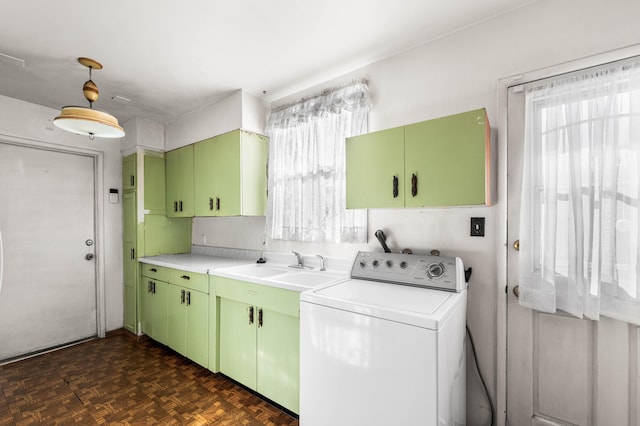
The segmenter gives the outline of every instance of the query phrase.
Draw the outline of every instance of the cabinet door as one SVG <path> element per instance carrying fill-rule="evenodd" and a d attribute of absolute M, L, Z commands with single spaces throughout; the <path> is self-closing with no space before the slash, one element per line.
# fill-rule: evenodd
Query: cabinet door
<path fill-rule="evenodd" d="M 240 131 L 234 131 L 216 137 L 215 150 L 215 154 L 211 160 L 211 165 L 215 174 L 212 181 L 213 191 L 219 201 L 216 206 L 216 216 L 234 216 L 241 215 L 241 196 L 243 189 L 241 183 L 240 169 L 241 165 L 240 150 Z"/>
<path fill-rule="evenodd" d="M 241 186 L 240 181 L 240 131 L 234 131 L 196 143 L 194 147 L 194 182 L 196 202 L 196 216 L 221 216 L 240 215 Z"/>
<path fill-rule="evenodd" d="M 240 144 L 240 157 L 241 155 L 240 172 L 241 198 L 240 202 L 242 215 L 247 216 L 251 215 L 256 216 L 264 216 L 266 211 L 267 187 L 267 170 L 268 148 L 268 137 L 259 134 L 242 132 Z"/>
<path fill-rule="evenodd" d="M 154 330 L 154 313 L 156 309 L 154 296 L 152 291 L 152 287 L 155 280 L 148 277 L 142 276 L 141 281 L 140 298 L 141 296 L 141 331 L 146 335 L 154 339 L 155 341 Z"/>
<path fill-rule="evenodd" d="M 185 312 L 186 292 L 184 288 L 174 285 L 168 283 L 167 288 L 167 345 L 182 355 L 186 355 L 186 340 L 185 336 L 186 330 L 186 316 Z"/>
<path fill-rule="evenodd" d="M 477 205 L 485 204 L 485 145 L 488 141 L 488 124 L 485 111 L 481 109 L 405 126 L 405 203 L 407 207 Z M 417 182 L 417 195 L 412 195 L 412 179 Z"/>
<path fill-rule="evenodd" d="M 209 325 L 209 295 L 195 290 L 187 290 L 186 315 L 186 357 L 206 368 L 208 367 L 209 345 L 208 339 Z"/>
<path fill-rule="evenodd" d="M 137 333 L 137 329 L 136 324 L 137 321 L 136 316 L 137 308 L 136 304 L 137 302 L 135 281 L 133 284 L 125 282 L 124 285 L 124 327 L 128 330 L 134 333 Z"/>
<path fill-rule="evenodd" d="M 167 216 L 174 217 L 192 217 L 194 214 L 194 201 L 193 150 L 193 145 L 189 145 L 166 153 L 165 163 L 166 167 L 166 203 Z"/>
<path fill-rule="evenodd" d="M 152 296 L 152 310 L 151 317 L 153 334 L 152 338 L 158 342 L 167 345 L 168 343 L 168 323 L 167 304 L 168 284 L 161 281 L 154 281 L 155 287 L 154 285 Z"/>
<path fill-rule="evenodd" d="M 164 213 L 166 208 L 165 187 L 165 162 L 164 158 L 146 155 L 144 158 L 144 209 L 156 213 Z"/>
<path fill-rule="evenodd" d="M 404 206 L 404 127 L 399 127 L 358 136 L 346 139 L 346 208 L 388 208 Z"/>
<path fill-rule="evenodd" d="M 262 310 L 262 327 L 258 322 L 257 343 L 258 348 L 257 355 L 257 391 L 281 405 L 296 413 L 299 413 L 299 318 L 263 308 L 257 308 Z"/>
<path fill-rule="evenodd" d="M 215 150 L 216 138 L 211 138 L 194 144 L 194 202 L 195 216 L 215 216 L 216 202 L 213 182 L 216 177 L 215 170 L 211 163 L 213 158 L 216 154 Z"/>
<path fill-rule="evenodd" d="M 132 190 L 136 189 L 136 184 L 137 178 L 136 174 L 137 168 L 137 154 L 131 154 L 123 159 L 123 192 L 127 190 Z"/>
<path fill-rule="evenodd" d="M 256 390 L 256 330 L 257 310 L 252 305 L 225 298 L 219 298 L 219 330 L 220 340 L 219 355 L 220 371 L 224 374 L 252 389 Z M 253 320 L 251 313 L 253 308 Z"/>
<path fill-rule="evenodd" d="M 136 191 L 129 191 L 123 194 L 123 241 L 125 242 L 132 243 L 135 248 L 136 241 L 137 224 L 136 209 Z"/>
<path fill-rule="evenodd" d="M 141 322 L 142 332 L 153 339 L 163 344 L 167 344 L 167 307 L 166 303 L 167 299 L 167 283 L 143 276 L 141 280 Z"/>

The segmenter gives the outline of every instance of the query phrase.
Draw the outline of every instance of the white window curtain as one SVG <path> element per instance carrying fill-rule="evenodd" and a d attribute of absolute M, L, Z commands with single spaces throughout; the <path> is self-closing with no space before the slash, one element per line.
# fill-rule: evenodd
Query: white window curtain
<path fill-rule="evenodd" d="M 611 65 L 544 83 L 526 93 L 524 153 L 520 230 L 520 304 L 545 312 L 563 311 L 577 317 L 598 320 L 601 315 L 640 325 L 639 199 L 640 133 L 640 60 Z"/>
<path fill-rule="evenodd" d="M 366 81 L 359 81 L 324 93 L 318 96 L 278 109 L 271 113 L 267 124 L 266 133 L 270 137 L 269 158 L 269 184 L 267 226 L 268 235 L 274 239 L 316 242 L 366 242 L 367 221 L 365 210 L 346 210 L 345 157 L 345 138 L 367 132 L 370 101 Z"/>

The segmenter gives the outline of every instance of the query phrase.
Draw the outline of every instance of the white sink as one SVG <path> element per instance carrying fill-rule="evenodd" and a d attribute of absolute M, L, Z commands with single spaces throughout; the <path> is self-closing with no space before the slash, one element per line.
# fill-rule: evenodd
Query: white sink
<path fill-rule="evenodd" d="M 272 276 L 285 274 L 290 271 L 285 267 L 269 266 L 265 264 L 257 264 L 244 265 L 225 269 L 226 272 L 249 278 L 264 278 Z"/>
<path fill-rule="evenodd" d="M 297 272 L 269 277 L 267 280 L 277 282 L 297 285 L 305 287 L 314 287 L 320 285 L 341 281 L 345 278 L 344 276 L 329 274 L 330 273 L 320 272 Z"/>

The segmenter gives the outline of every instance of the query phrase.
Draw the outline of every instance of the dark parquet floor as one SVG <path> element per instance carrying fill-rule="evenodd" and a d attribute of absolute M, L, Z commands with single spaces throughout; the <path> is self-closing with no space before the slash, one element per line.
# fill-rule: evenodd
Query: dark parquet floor
<path fill-rule="evenodd" d="M 137 338 L 126 331 L 109 333 L 106 339 L 98 339 L 28 359 L 0 366 L 0 425 L 195 425 L 246 426 L 277 425 L 298 426 L 298 420 L 221 375 L 212 373 L 145 337 Z"/>

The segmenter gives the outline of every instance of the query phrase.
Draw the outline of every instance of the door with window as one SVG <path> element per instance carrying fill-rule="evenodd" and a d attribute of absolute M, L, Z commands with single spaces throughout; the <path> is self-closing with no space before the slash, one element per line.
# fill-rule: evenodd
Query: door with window
<path fill-rule="evenodd" d="M 0 361 L 91 337 L 97 334 L 95 241 L 95 157 L 0 142 L 0 229 L 2 233 L 3 277 L 0 289 Z"/>
<path fill-rule="evenodd" d="M 544 85 L 545 80 L 508 88 L 508 160 L 507 174 L 508 190 L 508 222 L 507 391 L 507 425 L 640 425 L 640 328 L 628 321 L 612 319 L 611 315 L 624 317 L 624 306 L 617 312 L 601 314 L 599 320 L 584 319 L 565 313 L 572 309 L 563 307 L 562 294 L 555 294 L 558 301 L 557 313 L 547 313 L 521 305 L 519 298 L 523 298 L 522 277 L 519 272 L 522 253 L 521 232 L 536 239 L 555 239 L 561 247 L 563 236 L 580 241 L 580 233 L 597 235 L 595 228 L 606 222 L 599 220 L 605 201 L 594 195 L 588 184 L 577 185 L 583 191 L 577 198 L 567 195 L 554 171 L 564 166 L 550 167 L 548 163 L 530 163 L 531 155 L 537 155 L 524 146 L 525 132 L 535 132 L 541 129 L 525 123 L 526 109 L 525 95 L 530 89 Z M 583 212 L 570 228 L 560 221 L 554 233 L 545 232 L 549 227 L 521 227 L 521 198 L 552 185 L 554 181 L 560 189 L 553 200 L 561 211 L 563 202 L 574 202 L 568 207 L 569 213 L 577 211 L 580 199 L 592 200 L 590 213 Z M 592 277 L 597 264 L 606 265 L 605 261 L 594 262 L 594 256 L 570 252 L 566 254 L 569 264 L 564 264 L 558 252 L 542 268 L 541 276 L 550 271 L 558 279 L 555 284 L 555 292 L 571 294 L 572 290 L 564 275 L 570 276 L 582 268 L 589 269 L 588 275 Z M 604 283 L 600 289 L 587 286 L 579 305 L 587 310 L 597 294 L 602 302 L 601 310 L 606 310 L 606 293 L 612 290 Z M 623 120 L 626 132 L 640 138 L 640 107 L 635 104 Z M 573 137 L 571 127 L 565 122 L 552 124 L 544 122 L 541 139 L 546 144 L 554 137 L 550 128 L 554 127 L 571 141 Z M 525 180 L 531 187 L 523 186 L 523 163 L 536 164 L 546 179 L 542 182 Z M 634 204 L 637 216 L 638 192 L 634 195 L 612 195 L 619 210 Z M 618 288 L 620 297 L 630 300 L 632 310 L 638 300 L 638 280 L 633 288 Z M 621 254 L 616 256 L 612 271 L 616 283 L 625 273 Z M 547 225 L 552 218 L 547 205 L 541 210 L 541 204 L 550 204 L 548 198 L 539 205 L 534 202 L 531 210 L 540 211 Z M 584 155 L 577 161 L 594 166 L 597 154 L 577 150 Z M 604 240 L 592 239 L 591 249 L 595 247 L 603 259 L 606 255 Z M 534 257 L 541 259 L 549 256 L 547 245 L 541 244 Z M 574 116 L 567 108 L 566 121 L 580 117 L 583 124 L 591 120 L 584 115 Z M 640 139 L 630 143 L 637 147 L 634 155 L 640 160 Z M 594 285 L 612 278 L 601 272 Z M 580 175 L 573 168 L 574 162 L 568 162 L 569 176 Z M 583 220 L 594 224 L 585 231 L 579 226 Z M 600 123 L 588 124 L 588 132 L 596 132 Z M 562 149 L 559 141 L 554 147 L 571 153 L 571 143 Z M 560 97 L 544 105 L 557 108 Z M 615 136 L 616 141 L 622 141 L 622 128 Z M 541 290 L 540 299 L 548 298 L 549 293 Z M 614 229 L 627 223 L 617 219 Z M 596 167 L 595 176 L 607 176 Z M 635 167 L 636 180 L 640 171 Z M 606 229 L 599 235 L 608 235 Z M 589 114 L 598 113 L 590 108 Z M 636 228 L 632 235 L 638 235 Z"/>

